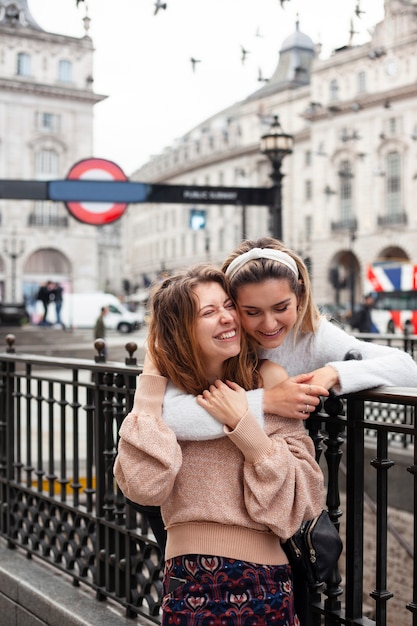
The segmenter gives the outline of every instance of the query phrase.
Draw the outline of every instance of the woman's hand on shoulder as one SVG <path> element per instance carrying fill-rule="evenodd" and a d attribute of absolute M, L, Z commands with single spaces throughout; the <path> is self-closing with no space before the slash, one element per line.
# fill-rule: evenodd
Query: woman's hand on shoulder
<path fill-rule="evenodd" d="M 233 430 L 248 410 L 248 404 L 245 390 L 234 382 L 228 381 L 225 383 L 217 379 L 210 387 L 197 397 L 198 404 L 204 408 L 216 419 Z"/>
<path fill-rule="evenodd" d="M 309 373 L 287 378 L 270 388 L 265 388 L 263 399 L 263 407 L 265 413 L 274 414 L 286 417 L 298 419 L 307 419 L 312 411 L 313 412 L 320 402 L 320 396 L 329 396 L 328 388 L 314 381 L 314 373 Z"/>

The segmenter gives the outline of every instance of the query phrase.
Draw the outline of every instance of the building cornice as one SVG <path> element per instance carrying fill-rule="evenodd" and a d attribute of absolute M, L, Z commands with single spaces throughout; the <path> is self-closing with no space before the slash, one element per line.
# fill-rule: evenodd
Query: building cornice
<path fill-rule="evenodd" d="M 188 160 L 172 167 L 165 168 L 158 176 L 152 176 L 147 182 L 161 182 L 199 170 L 205 167 L 210 167 L 228 161 L 232 159 L 259 152 L 259 144 L 252 144 L 230 149 L 223 152 L 213 152 L 212 154 L 206 155 L 197 159 Z M 143 170 L 150 168 L 154 164 L 152 161 L 144 166 Z M 141 169 L 135 173 L 134 178 L 141 175 Z M 163 154 L 160 159 L 163 160 Z"/>
<path fill-rule="evenodd" d="M 95 93 L 88 90 L 84 90 L 68 87 L 55 86 L 31 82 L 23 80 L 17 80 L 0 78 L 0 91 L 7 91 L 16 93 L 25 94 L 55 98 L 61 98 L 74 101 L 75 100 L 91 103 L 97 103 L 105 100 L 107 96 Z"/>
<path fill-rule="evenodd" d="M 354 110 L 362 110 L 369 108 L 383 106 L 387 101 L 392 102 L 403 100 L 404 98 L 417 97 L 417 83 L 413 83 L 408 85 L 376 93 L 364 95 L 353 99 L 342 101 L 335 101 L 326 106 L 314 106 L 312 110 L 308 110 L 302 114 L 303 118 L 312 122 L 321 121 L 328 118 L 329 115 L 336 116 L 350 114 Z"/>
<path fill-rule="evenodd" d="M 24 28 L 17 30 L 14 28 L 0 25 L 0 36 L 4 42 L 7 39 L 15 39 L 19 41 L 30 40 L 43 43 L 47 42 L 60 45 L 67 44 L 73 44 L 78 47 L 83 46 L 89 50 L 93 50 L 93 43 L 91 37 L 86 34 L 82 37 L 77 37 L 44 31 L 40 31 Z"/>

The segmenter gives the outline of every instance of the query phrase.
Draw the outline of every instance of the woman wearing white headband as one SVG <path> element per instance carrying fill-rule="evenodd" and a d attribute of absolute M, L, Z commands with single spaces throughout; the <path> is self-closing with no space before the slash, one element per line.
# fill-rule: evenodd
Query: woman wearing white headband
<path fill-rule="evenodd" d="M 242 323 L 249 341 L 257 347 L 259 356 L 278 363 L 285 368 L 290 377 L 272 389 L 248 392 L 251 408 L 261 420 L 263 412 L 305 419 L 319 402 L 318 396 L 327 394 L 328 389 L 339 395 L 383 385 L 417 387 L 417 365 L 410 355 L 401 350 L 371 342 L 361 341 L 331 322 L 319 312 L 314 302 L 307 267 L 300 257 L 274 238 L 262 238 L 254 241 L 244 241 L 225 261 L 222 268 L 229 278 L 232 295 L 237 303 Z M 180 439 L 207 439 L 222 435 L 220 426 L 200 409 L 196 422 L 195 401 L 191 398 L 178 394 L 175 389 L 169 387 L 164 402 L 164 417 Z M 350 350 L 360 352 L 361 360 L 343 360 Z"/>

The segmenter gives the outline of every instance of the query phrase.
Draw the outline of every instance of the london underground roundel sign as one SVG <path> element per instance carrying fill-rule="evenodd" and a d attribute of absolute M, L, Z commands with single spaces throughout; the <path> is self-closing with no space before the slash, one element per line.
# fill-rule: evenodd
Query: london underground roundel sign
<path fill-rule="evenodd" d="M 103 225 L 119 219 L 127 207 L 128 203 L 82 202 L 77 202 L 69 201 L 65 203 L 72 216 L 82 222 L 94 225 Z M 128 179 L 120 167 L 113 162 L 108 160 L 97 158 L 90 158 L 77 162 L 68 173 L 67 180 L 73 180 L 118 181 L 128 181 Z"/>

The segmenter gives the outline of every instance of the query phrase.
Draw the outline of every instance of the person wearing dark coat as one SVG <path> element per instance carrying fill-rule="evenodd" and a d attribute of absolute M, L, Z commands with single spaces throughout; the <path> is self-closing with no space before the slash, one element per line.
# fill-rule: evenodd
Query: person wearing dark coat
<path fill-rule="evenodd" d="M 41 322 L 42 325 L 46 325 L 47 321 L 48 307 L 51 300 L 51 296 L 53 283 L 51 281 L 47 281 L 47 282 L 40 286 L 37 297 L 37 299 L 41 301 L 43 306 L 44 310 L 43 318 Z"/>

